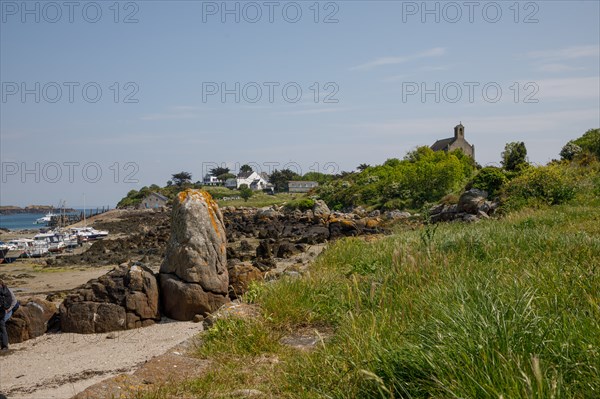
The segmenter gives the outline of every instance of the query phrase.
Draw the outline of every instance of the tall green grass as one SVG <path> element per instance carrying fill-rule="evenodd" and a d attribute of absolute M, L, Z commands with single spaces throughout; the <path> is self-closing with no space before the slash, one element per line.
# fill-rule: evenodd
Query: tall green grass
<path fill-rule="evenodd" d="M 575 207 L 564 206 L 535 211 L 524 211 L 500 221 L 483 222 L 475 225 L 451 224 L 442 226 L 432 234 L 424 231 L 407 232 L 374 242 L 352 239 L 339 241 L 326 251 L 313 267 L 310 276 L 300 280 L 286 280 L 264 287 L 257 300 L 276 328 L 292 329 L 296 326 L 325 323 L 335 327 L 337 333 L 328 344 L 310 354 L 291 358 L 279 382 L 298 397 L 499 398 L 600 397 L 600 210 L 595 207 Z"/>
<path fill-rule="evenodd" d="M 234 397 L 237 389 L 258 388 L 266 398 L 600 398 L 600 200 L 592 197 L 586 206 L 565 205 L 515 212 L 501 219 L 469 224 L 453 223 L 402 231 L 377 240 L 357 238 L 343 239 L 331 244 L 305 275 L 253 286 L 251 300 L 261 307 L 262 317 L 252 320 L 229 319 L 217 322 L 216 328 L 206 333 L 199 355 L 212 362 L 211 369 L 192 381 L 166 388 L 147 397 L 191 396 L 206 397 Z M 297 351 L 279 343 L 282 336 L 297 330 L 334 332 L 311 351 Z"/>

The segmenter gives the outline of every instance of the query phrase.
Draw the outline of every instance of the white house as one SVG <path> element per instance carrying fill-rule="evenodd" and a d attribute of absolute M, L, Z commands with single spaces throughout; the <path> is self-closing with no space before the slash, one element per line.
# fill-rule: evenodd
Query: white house
<path fill-rule="evenodd" d="M 246 184 L 250 188 L 253 190 L 263 190 L 269 186 L 267 179 L 262 175 L 256 172 L 252 171 L 250 172 L 239 173 L 235 179 L 229 179 L 225 182 L 225 186 L 231 189 L 235 189 L 239 188 L 242 184 Z"/>
<path fill-rule="evenodd" d="M 203 185 L 208 185 L 212 186 L 221 184 L 222 182 L 215 176 L 208 174 L 204 177 L 203 181 Z"/>

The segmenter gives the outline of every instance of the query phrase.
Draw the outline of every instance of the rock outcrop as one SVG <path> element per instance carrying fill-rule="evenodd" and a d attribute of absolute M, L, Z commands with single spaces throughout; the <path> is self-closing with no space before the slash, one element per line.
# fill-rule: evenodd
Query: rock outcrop
<path fill-rule="evenodd" d="M 60 306 L 60 312 L 61 328 L 63 332 L 86 333 L 99 333 L 137 328 L 151 325 L 160 320 L 159 303 L 159 293 L 156 278 L 150 269 L 140 264 L 122 264 L 99 278 L 91 280 L 66 298 Z"/>
<path fill-rule="evenodd" d="M 192 320 L 196 314 L 206 315 L 213 312 L 228 301 L 228 292 L 229 280 L 227 268 L 226 249 L 227 240 L 223 217 L 216 203 L 206 191 L 188 189 L 178 194 L 174 201 L 171 225 L 171 237 L 167 247 L 166 255 L 160 269 L 159 277 L 163 310 L 165 315 L 176 320 Z"/>
<path fill-rule="evenodd" d="M 331 212 L 329 208 L 326 203 L 322 200 L 316 200 L 313 206 L 312 210 L 314 217 L 322 219 L 327 219 Z"/>
<path fill-rule="evenodd" d="M 34 298 L 22 304 L 9 320 L 6 324 L 9 341 L 9 343 L 19 343 L 43 335 L 47 330 L 50 322 L 57 313 L 56 306 L 51 302 L 42 299 Z"/>
<path fill-rule="evenodd" d="M 246 292 L 251 282 L 260 281 L 264 279 L 263 273 L 257 268 L 248 262 L 232 262 L 229 267 L 229 295 L 233 300 Z"/>
<path fill-rule="evenodd" d="M 488 194 L 484 191 L 476 189 L 472 189 L 463 193 L 460 197 L 457 204 L 448 205 L 446 204 L 440 204 L 433 207 L 429 210 L 431 222 L 435 223 L 443 221 L 447 221 L 460 220 L 466 222 L 474 222 L 480 219 L 486 219 L 497 209 L 497 204 L 487 200 Z"/>

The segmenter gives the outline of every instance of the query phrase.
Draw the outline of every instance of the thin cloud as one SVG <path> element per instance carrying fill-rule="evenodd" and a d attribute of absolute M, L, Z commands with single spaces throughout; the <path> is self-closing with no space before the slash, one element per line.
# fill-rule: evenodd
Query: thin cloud
<path fill-rule="evenodd" d="M 167 120 L 172 120 L 193 119 L 201 117 L 199 114 L 206 109 L 198 106 L 174 106 L 168 108 L 166 112 L 157 113 L 153 113 L 141 116 L 140 120 L 148 121 Z"/>
<path fill-rule="evenodd" d="M 574 120 L 585 121 L 592 126 L 598 123 L 600 112 L 594 108 L 589 108 L 552 112 L 544 112 L 521 115 L 483 116 L 464 115 L 458 118 L 448 117 L 418 118 L 373 122 L 333 125 L 337 127 L 356 130 L 374 137 L 386 137 L 390 135 L 408 137 L 423 136 L 423 145 L 436 138 L 451 137 L 453 133 L 452 129 L 460 120 L 466 127 L 466 135 L 473 141 L 482 140 L 481 136 L 504 135 L 508 133 L 529 134 L 544 132 L 554 129 L 558 126 L 570 125 Z"/>
<path fill-rule="evenodd" d="M 600 78 L 596 76 L 591 77 L 555 79 L 537 80 L 536 82 L 539 87 L 539 94 L 538 96 L 541 102 L 545 99 L 563 99 L 567 100 L 580 99 L 596 99 L 600 97 Z"/>
<path fill-rule="evenodd" d="M 441 56 L 446 54 L 446 48 L 437 47 L 422 52 L 405 56 L 401 56 L 381 57 L 371 61 L 350 68 L 350 70 L 367 70 L 378 67 L 388 65 L 396 65 L 423 58 L 436 57 Z"/>
<path fill-rule="evenodd" d="M 540 50 L 527 53 L 527 58 L 538 59 L 565 60 L 589 57 L 600 57 L 600 46 L 596 44 L 594 45 L 573 46 L 560 49 Z"/>
<path fill-rule="evenodd" d="M 565 72 L 584 70 L 586 68 L 580 67 L 575 67 L 563 64 L 552 63 L 550 64 L 546 64 L 540 65 L 537 69 L 542 72 L 556 73 Z"/>
<path fill-rule="evenodd" d="M 291 111 L 287 111 L 275 113 L 275 115 L 309 115 L 329 113 L 342 112 L 349 110 L 349 108 L 310 108 L 312 109 L 307 109 Z"/>
<path fill-rule="evenodd" d="M 384 82 L 396 82 L 401 81 L 407 78 L 409 76 L 407 75 L 395 75 L 387 77 L 381 80 Z"/>
<path fill-rule="evenodd" d="M 199 115 L 192 113 L 157 113 L 153 114 L 150 114 L 140 117 L 140 119 L 146 121 L 169 120 L 193 119 L 198 118 Z"/>
<path fill-rule="evenodd" d="M 438 66 L 425 66 L 421 68 L 421 70 L 426 71 L 445 71 L 450 69 L 450 66 L 448 65 L 440 65 Z"/>

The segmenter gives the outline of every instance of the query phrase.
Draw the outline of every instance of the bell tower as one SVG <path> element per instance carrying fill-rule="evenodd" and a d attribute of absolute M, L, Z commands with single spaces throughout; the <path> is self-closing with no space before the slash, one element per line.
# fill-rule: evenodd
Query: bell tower
<path fill-rule="evenodd" d="M 454 131 L 454 135 L 455 139 L 464 139 L 464 127 L 461 122 L 459 125 L 455 126 Z"/>

